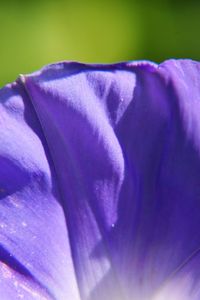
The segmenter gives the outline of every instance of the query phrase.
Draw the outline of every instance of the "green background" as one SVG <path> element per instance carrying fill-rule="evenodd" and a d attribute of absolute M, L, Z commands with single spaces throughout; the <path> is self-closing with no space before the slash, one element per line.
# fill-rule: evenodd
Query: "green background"
<path fill-rule="evenodd" d="M 38 69 L 46 64 L 62 60 L 68 60 L 101 63 L 107 63 L 120 61 L 145 59 L 160 62 L 168 58 L 189 58 L 200 60 L 200 1 L 189 1 L 185 2 L 176 0 L 150 1 L 103 0 L 99 1 L 63 0 L 31 0 L 15 1 L 10 0 L 0 1 L 0 86 L 12 81 L 21 73 L 29 73 Z"/>

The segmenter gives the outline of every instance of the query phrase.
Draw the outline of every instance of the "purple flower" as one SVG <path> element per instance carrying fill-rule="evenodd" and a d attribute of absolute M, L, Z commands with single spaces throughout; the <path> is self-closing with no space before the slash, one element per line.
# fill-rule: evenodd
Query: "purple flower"
<path fill-rule="evenodd" d="M 110 65 L 90 65 L 64 62 L 48 66 L 38 72 L 24 76 L 0 90 L 0 296 L 2 300 L 24 299 L 55 300 L 200 300 L 200 126 L 200 63 L 189 60 L 170 60 L 158 65 L 147 62 L 133 62 Z"/>

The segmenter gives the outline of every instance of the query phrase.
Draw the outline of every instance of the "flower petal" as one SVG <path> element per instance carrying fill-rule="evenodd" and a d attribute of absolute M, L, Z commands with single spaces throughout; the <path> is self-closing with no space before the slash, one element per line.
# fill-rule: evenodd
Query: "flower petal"
<path fill-rule="evenodd" d="M 199 114 L 200 108 L 200 64 L 189 60 L 170 60 L 159 66 L 148 62 L 124 63 L 113 65 L 87 65 L 75 63 L 61 63 L 49 66 L 36 73 L 22 77 L 12 90 L 18 87 L 16 103 L 24 103 L 23 109 L 17 111 L 12 104 L 8 111 L 11 121 L 6 120 L 5 125 L 16 120 L 15 131 L 3 130 L 10 135 L 8 139 L 10 146 L 5 149 L 2 164 L 9 173 L 5 175 L 1 170 L 3 178 L 21 176 L 21 180 L 16 179 L 8 186 L 7 179 L 3 185 L 15 196 L 15 189 L 20 192 L 20 204 L 29 201 L 31 208 L 22 206 L 20 218 L 24 223 L 32 222 L 27 229 L 27 237 L 31 238 L 37 233 L 39 241 L 32 257 L 34 265 L 33 282 L 51 297 L 61 300 L 71 293 L 70 299 L 78 299 L 78 288 L 82 299 L 92 300 L 109 299 L 151 299 L 173 273 L 199 248 L 200 240 L 198 229 L 200 218 L 199 186 L 200 168 Z M 30 250 L 34 245 L 27 242 L 23 236 L 23 250 L 18 254 L 13 246 L 9 246 L 10 232 L 3 230 L 7 239 L 3 246 L 12 250 L 13 255 L 22 266 L 26 266 L 27 253 L 26 246 Z M 17 221 L 16 214 L 9 210 L 7 225 Z M 33 215 L 38 217 L 41 223 L 40 229 L 33 223 Z M 19 156 L 19 142 L 24 145 L 25 155 Z M 42 244 L 45 238 L 49 248 L 42 251 Z M 3 199 L 6 209 L 9 202 L 7 195 Z M 19 229 L 16 246 L 23 231 Z M 6 139 L 2 136 L 4 143 L 1 149 L 7 144 Z M 39 264 L 33 260 L 40 257 Z M 13 164 L 9 164 L 11 155 Z M 195 271 L 193 263 L 190 268 Z M 52 271 L 53 264 L 56 271 Z"/>
<path fill-rule="evenodd" d="M 153 75 L 146 71 L 138 75 L 137 85 L 134 100 L 122 122 L 119 131 L 119 139 L 124 147 L 127 159 L 127 173 L 124 188 L 123 199 L 120 208 L 122 229 L 121 233 L 126 232 L 124 242 L 127 255 L 123 254 L 127 259 L 125 270 L 129 269 L 129 273 L 125 271 L 127 278 L 127 283 L 132 277 L 132 285 L 139 293 L 135 295 L 140 299 L 147 299 L 168 277 L 175 270 L 200 246 L 199 226 L 200 222 L 200 150 L 199 130 L 200 126 L 199 120 L 200 108 L 200 63 L 184 60 L 180 61 L 170 60 L 159 66 Z M 126 138 L 127 127 L 128 123 L 131 134 L 131 139 Z"/>
<path fill-rule="evenodd" d="M 55 182 L 55 175 L 41 127 L 36 116 L 31 103 L 26 94 L 23 87 L 17 82 L 0 90 L 0 213 L 0 294 L 2 299 L 67 299 L 79 299 L 73 264 L 68 241 L 68 233 L 66 228 L 65 219 L 61 206 L 58 200 L 58 191 Z"/>
<path fill-rule="evenodd" d="M 102 71 L 97 68 L 92 69 L 76 64 L 60 64 L 48 68 L 38 74 L 25 78 L 25 85 L 43 128 L 55 167 L 70 236 L 71 247 L 81 295 L 85 300 L 109 271 L 113 272 L 112 241 L 108 236 L 110 230 L 117 220 L 117 209 L 120 190 L 124 174 L 124 162 L 122 150 L 113 129 L 114 124 L 118 123 L 132 98 L 135 85 L 135 74 L 127 71 L 114 69 Z M 110 279 L 106 281 L 104 289 L 106 293 L 105 297 L 109 297 L 108 289 L 117 282 L 113 273 Z M 95 248 L 100 244 L 101 257 L 96 257 Z M 102 289 L 99 296 L 102 298 Z"/>

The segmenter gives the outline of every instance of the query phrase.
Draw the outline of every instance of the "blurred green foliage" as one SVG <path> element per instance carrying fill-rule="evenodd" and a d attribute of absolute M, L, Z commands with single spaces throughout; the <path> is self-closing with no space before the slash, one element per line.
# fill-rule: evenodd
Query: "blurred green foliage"
<path fill-rule="evenodd" d="M 159 62 L 171 57 L 185 57 L 200 60 L 200 41 L 199 37 L 200 21 L 200 1 L 191 0 L 186 2 L 177 0 L 150 1 L 140 0 L 103 0 L 99 1 L 93 0 L 21 0 L 1 0 L 0 5 L 0 86 L 13 80 L 21 73 L 29 73 L 49 63 L 62 60 L 68 60 L 101 63 L 105 63 L 129 60 L 137 60 L 146 59 Z"/>

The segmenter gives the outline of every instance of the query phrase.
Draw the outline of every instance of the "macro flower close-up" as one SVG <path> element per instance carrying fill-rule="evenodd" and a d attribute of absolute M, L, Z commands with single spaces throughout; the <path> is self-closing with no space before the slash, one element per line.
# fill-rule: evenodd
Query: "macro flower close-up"
<path fill-rule="evenodd" d="M 148 300 L 200 300 L 200 112 L 200 63 L 192 60 L 180 60 L 172 59 L 159 64 L 146 61 L 135 61 L 113 64 L 87 64 L 72 62 L 62 62 L 46 66 L 39 71 L 28 75 L 20 75 L 16 81 L 3 87 L 0 91 L 0 299 L 5 300 Z"/>

